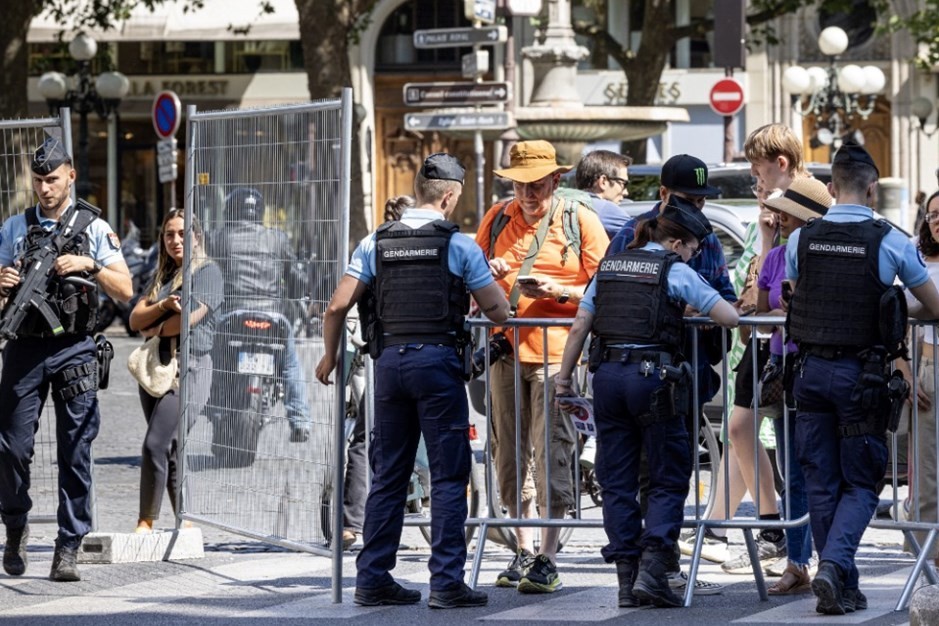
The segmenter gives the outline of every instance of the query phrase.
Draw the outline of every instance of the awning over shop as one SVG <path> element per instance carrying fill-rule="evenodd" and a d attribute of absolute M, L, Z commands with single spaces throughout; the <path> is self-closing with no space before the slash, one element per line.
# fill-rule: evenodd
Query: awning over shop
<path fill-rule="evenodd" d="M 177 2 L 167 2 L 152 13 L 142 6 L 135 7 L 130 18 L 116 23 L 109 31 L 92 31 L 87 33 L 98 41 L 210 41 L 233 40 L 299 40 L 298 15 L 294 0 L 268 0 L 275 10 L 271 13 L 262 13 L 260 0 L 204 0 L 204 8 L 185 12 L 182 4 Z M 62 28 L 66 27 L 66 41 L 73 30 L 73 24 L 58 23 L 46 12 L 32 21 L 27 40 L 32 43 L 55 41 Z"/>

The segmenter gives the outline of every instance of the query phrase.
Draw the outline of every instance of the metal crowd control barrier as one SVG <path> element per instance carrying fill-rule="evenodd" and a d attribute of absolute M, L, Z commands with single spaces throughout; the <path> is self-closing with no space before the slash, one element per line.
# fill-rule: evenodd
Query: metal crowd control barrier
<path fill-rule="evenodd" d="M 15 120 L 0 120 L 0 222 L 36 204 L 32 183 L 30 164 L 35 150 L 48 136 L 56 137 L 62 142 L 68 153 L 72 154 L 70 110 L 62 107 L 57 117 Z M 56 420 L 53 403 L 47 400 L 36 434 L 34 455 L 30 468 L 31 481 L 30 496 L 34 502 L 29 518 L 30 523 L 57 523 L 58 491 Z M 96 524 L 94 490 L 92 492 L 93 528 Z M 99 392 L 99 398 L 106 398 L 107 391 Z"/>
<path fill-rule="evenodd" d="M 351 89 L 344 89 L 341 99 L 260 109 L 198 112 L 191 106 L 187 112 L 186 225 L 201 221 L 205 234 L 204 241 L 195 239 L 192 228 L 185 230 L 186 269 L 183 290 L 184 303 L 226 295 L 222 285 L 197 285 L 193 278 L 203 245 L 207 261 L 217 263 L 228 281 L 243 279 L 242 263 L 263 269 L 262 276 L 273 276 L 281 298 L 271 307 L 269 301 L 255 303 L 249 295 L 221 305 L 214 334 L 211 393 L 205 407 L 200 404 L 197 370 L 189 316 L 183 316 L 180 383 L 183 406 L 179 437 L 181 454 L 180 517 L 274 544 L 334 557 L 333 594 L 337 601 L 341 596 L 343 412 L 341 385 L 327 388 L 316 383 L 313 370 L 324 352 L 320 317 L 343 272 L 348 255 L 352 109 Z M 256 233 L 258 257 L 226 255 L 224 241 L 239 230 Z M 312 429 L 307 441 L 290 424 L 295 414 Z"/>

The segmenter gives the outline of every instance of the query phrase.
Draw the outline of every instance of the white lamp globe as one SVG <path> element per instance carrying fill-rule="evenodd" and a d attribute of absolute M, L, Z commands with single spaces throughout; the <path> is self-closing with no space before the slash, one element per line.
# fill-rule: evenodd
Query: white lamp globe
<path fill-rule="evenodd" d="M 862 68 L 865 78 L 865 83 L 861 93 L 866 94 L 876 94 L 883 90 L 887 81 L 883 71 L 879 68 L 873 65 L 869 65 Z"/>
<path fill-rule="evenodd" d="M 97 44 L 95 40 L 84 33 L 80 33 L 69 43 L 69 53 L 76 61 L 90 61 L 96 55 L 97 49 Z"/>
<path fill-rule="evenodd" d="M 838 86 L 844 92 L 850 94 L 860 93 L 866 87 L 866 77 L 862 67 L 852 64 L 844 66 L 839 72 L 838 77 Z"/>
<path fill-rule="evenodd" d="M 827 128 L 823 127 L 816 130 L 816 137 L 819 142 L 823 145 L 831 145 L 834 140 L 834 136 L 831 130 Z"/>
<path fill-rule="evenodd" d="M 807 69 L 811 82 L 811 89 L 813 92 L 821 90 L 828 85 L 829 79 L 827 71 L 823 68 L 816 66 L 814 66 Z"/>
<path fill-rule="evenodd" d="M 824 29 L 820 34 L 818 40 L 819 47 L 823 54 L 830 56 L 837 56 L 843 53 L 847 49 L 849 42 L 847 34 L 844 30 L 836 26 L 831 26 Z"/>
<path fill-rule="evenodd" d="M 104 72 L 98 76 L 95 82 L 95 88 L 98 94 L 105 99 L 114 100 L 119 100 L 123 98 L 129 90 L 129 81 L 127 77 L 119 72 L 110 71 Z"/>
<path fill-rule="evenodd" d="M 58 72 L 46 72 L 39 78 L 37 86 L 42 97 L 47 100 L 61 100 L 65 97 L 68 90 L 67 80 L 66 76 Z"/>
<path fill-rule="evenodd" d="M 788 67 L 784 72 L 782 78 L 782 84 L 784 89 L 791 94 L 796 95 L 801 95 L 809 92 L 811 87 L 811 79 L 809 73 L 802 67 L 797 65 Z"/>
<path fill-rule="evenodd" d="M 927 98 L 921 96 L 914 99 L 911 103 L 911 113 L 921 121 L 921 125 L 925 125 L 925 120 L 931 115 L 934 107 L 932 101 Z"/>

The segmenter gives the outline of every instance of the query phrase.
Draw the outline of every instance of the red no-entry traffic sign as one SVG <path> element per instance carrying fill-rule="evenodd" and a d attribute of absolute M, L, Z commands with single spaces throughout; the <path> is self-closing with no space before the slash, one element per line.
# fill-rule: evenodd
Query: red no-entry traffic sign
<path fill-rule="evenodd" d="M 725 78 L 718 81 L 712 88 L 710 92 L 709 102 L 711 107 L 718 115 L 727 116 L 732 116 L 741 110 L 745 103 L 743 88 L 739 82 L 731 78 Z"/>

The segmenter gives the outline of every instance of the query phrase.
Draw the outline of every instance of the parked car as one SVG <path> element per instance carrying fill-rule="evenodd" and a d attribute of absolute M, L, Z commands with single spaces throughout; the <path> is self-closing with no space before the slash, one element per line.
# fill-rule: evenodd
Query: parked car
<path fill-rule="evenodd" d="M 750 164 L 746 162 L 708 164 L 708 183 L 719 188 L 721 193 L 713 198 L 722 200 L 737 199 L 753 201 L 754 197 L 752 190 L 755 180 L 750 171 Z M 629 176 L 628 192 L 631 199 L 637 201 L 657 199 L 662 163 L 633 165 L 628 168 Z M 831 180 L 830 163 L 807 163 L 806 167 L 816 178 L 826 183 Z"/>

